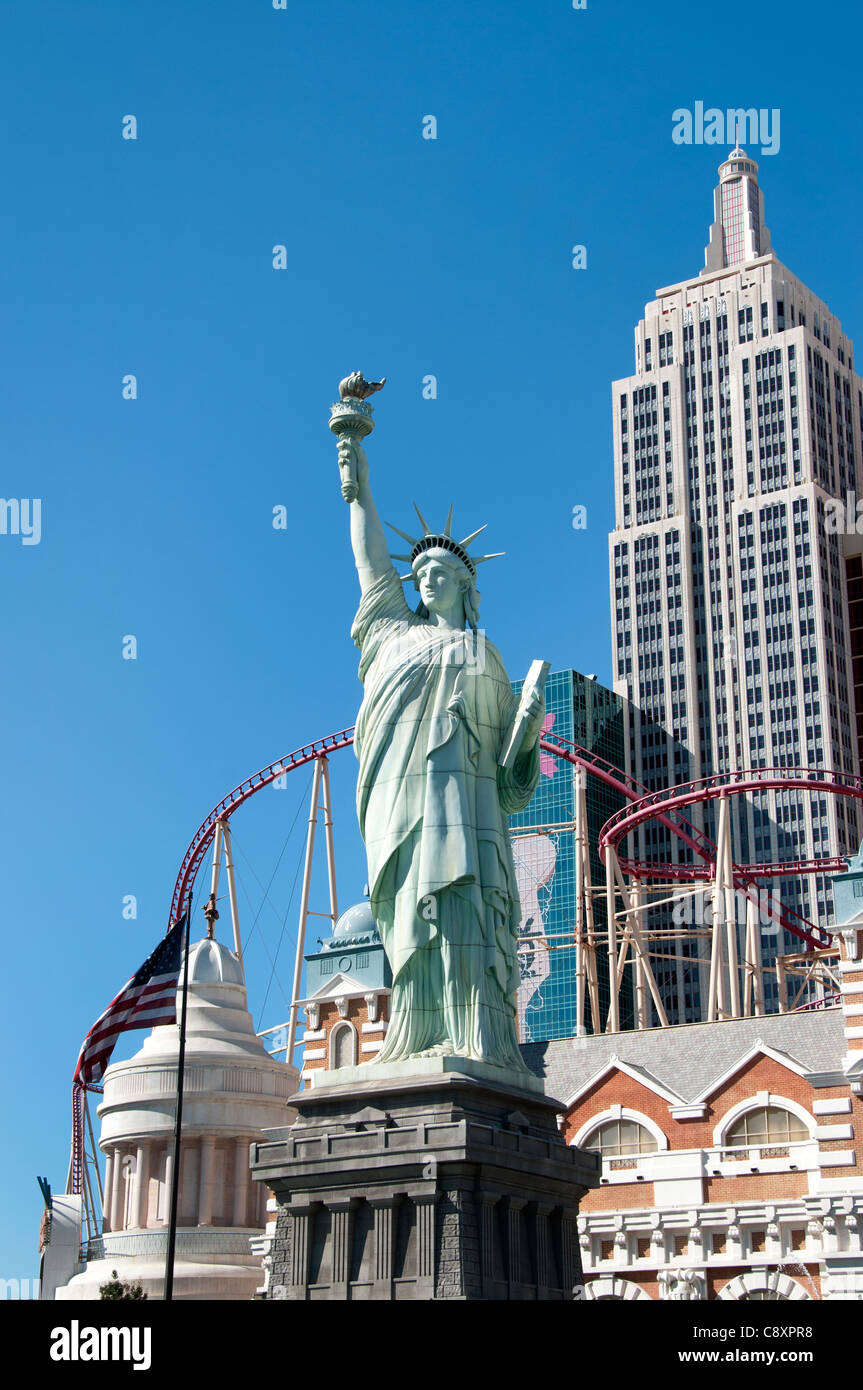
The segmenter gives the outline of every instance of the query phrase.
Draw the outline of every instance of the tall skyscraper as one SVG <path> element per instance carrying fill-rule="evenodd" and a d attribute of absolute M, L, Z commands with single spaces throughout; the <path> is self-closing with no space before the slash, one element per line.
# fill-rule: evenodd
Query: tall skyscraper
<path fill-rule="evenodd" d="M 613 383 L 616 518 L 609 541 L 615 690 L 627 699 L 626 770 L 652 788 L 745 768 L 804 766 L 860 772 L 844 537 L 830 524 L 828 500 L 863 494 L 860 477 L 863 383 L 853 370 L 853 346 L 830 309 L 775 257 L 767 228 L 756 163 L 738 147 L 721 165 L 703 271 L 657 292 L 635 331 L 635 373 Z M 735 863 L 771 862 L 852 851 L 860 840 L 856 801 L 772 791 L 732 802 L 732 844 Z M 661 988 L 675 1003 L 676 1021 L 698 1018 L 703 966 L 672 959 L 659 973 Z M 784 879 L 775 887 L 784 902 L 810 920 L 829 922 L 832 905 L 825 878 Z M 634 835 L 638 857 L 683 859 L 680 843 L 657 824 Z M 763 960 L 801 945 L 786 933 L 762 936 Z M 668 729 L 672 741 L 642 729 L 642 718 Z M 699 823 L 715 837 L 714 802 Z M 776 1005 L 776 981 L 765 978 L 768 1007 Z"/>

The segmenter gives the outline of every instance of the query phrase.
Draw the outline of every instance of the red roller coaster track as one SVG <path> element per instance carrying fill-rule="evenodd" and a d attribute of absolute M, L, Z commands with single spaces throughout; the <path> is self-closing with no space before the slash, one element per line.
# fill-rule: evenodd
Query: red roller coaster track
<path fill-rule="evenodd" d="M 717 845 L 682 814 L 682 808 L 724 796 L 778 790 L 815 790 L 863 799 L 863 777 L 814 769 L 759 769 L 719 775 L 653 792 L 602 757 L 549 732 L 540 742 L 542 751 L 583 768 L 629 802 L 604 824 L 598 846 L 602 860 L 609 848 L 615 850 L 630 831 L 647 821 L 656 818 L 694 851 L 701 864 L 646 862 L 619 857 L 620 869 L 640 879 L 703 881 L 712 875 Z M 187 900 L 203 858 L 213 842 L 217 821 L 229 819 L 250 797 L 272 783 L 278 777 L 353 744 L 354 731 L 352 727 L 307 744 L 246 778 L 215 806 L 196 831 L 181 864 L 171 900 L 170 922 L 175 922 Z M 758 895 L 757 882 L 766 878 L 836 872 L 846 867 L 841 857 L 733 867 L 733 883 L 748 896 Z M 828 934 L 788 907 L 781 907 L 776 916 L 783 927 L 815 949 L 831 943 Z M 73 1130 L 73 1192 L 81 1189 L 83 1166 L 83 1126 L 80 1094 L 73 1100 L 76 1108 Z"/>
<path fill-rule="evenodd" d="M 788 788 L 814 789 L 863 798 L 863 778 L 806 769 L 771 769 L 729 774 L 654 792 L 598 755 L 549 732 L 539 743 L 543 751 L 584 769 L 626 798 L 628 803 L 604 825 L 599 842 L 599 854 L 604 859 L 607 845 L 615 849 L 630 830 L 647 820 L 656 818 L 694 851 L 701 864 L 649 863 L 620 858 L 621 869 L 639 878 L 697 881 L 710 877 L 716 854 L 715 842 L 682 814 L 682 807 L 730 794 Z M 350 727 L 301 747 L 250 776 L 219 801 L 195 832 L 180 866 L 171 901 L 170 922 L 176 921 L 187 899 L 201 863 L 213 841 L 217 821 L 229 819 L 241 805 L 280 776 L 353 744 L 354 728 Z M 747 896 L 758 895 L 757 880 L 803 873 L 835 872 L 845 866 L 842 859 L 829 858 L 781 864 L 734 866 L 734 882 Z M 830 943 L 825 932 L 788 907 L 781 907 L 776 917 L 783 927 L 815 949 Z"/>
<path fill-rule="evenodd" d="M 603 858 L 608 847 L 615 848 L 635 826 L 654 818 L 664 821 L 668 813 L 677 814 L 682 807 L 730 796 L 777 791 L 802 790 L 863 799 L 863 779 L 855 774 L 822 769 L 781 767 L 743 770 L 721 774 L 648 793 L 619 810 L 607 821 L 600 834 L 599 853 Z M 841 857 L 829 856 L 816 859 L 788 861 L 763 865 L 734 866 L 734 882 L 738 887 L 738 875 L 742 881 L 802 874 L 835 873 L 847 867 Z M 781 924 L 816 948 L 831 945 L 830 935 L 823 929 L 807 922 L 792 909 L 783 908 L 779 916 Z M 660 877 L 655 869 L 622 859 L 620 864 L 636 875 L 642 867 L 646 876 Z M 789 911 L 806 929 L 801 929 L 785 919 Z M 675 875 L 687 877 L 704 876 L 704 870 L 698 868 L 694 874 Z"/>
<path fill-rule="evenodd" d="M 172 896 L 170 919 L 172 923 L 177 920 L 185 903 L 202 860 L 213 840 L 217 820 L 230 818 L 250 797 L 272 783 L 278 777 L 353 744 L 354 728 L 350 728 L 315 741 L 268 765 L 239 784 L 215 806 L 196 831 L 181 864 Z"/>

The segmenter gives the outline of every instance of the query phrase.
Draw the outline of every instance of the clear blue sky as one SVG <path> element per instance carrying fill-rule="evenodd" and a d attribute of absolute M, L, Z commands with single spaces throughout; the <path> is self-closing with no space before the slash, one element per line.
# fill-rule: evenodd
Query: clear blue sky
<path fill-rule="evenodd" d="M 43 499 L 41 544 L 1 535 L 4 1077 L 0 1278 L 37 1273 L 38 1172 L 62 1189 L 68 1154 L 71 1076 L 82 1035 L 165 930 L 174 874 L 193 831 L 215 801 L 250 772 L 311 739 L 353 723 L 360 693 L 349 628 L 357 594 L 327 412 L 340 377 L 353 368 L 388 377 L 369 454 L 381 514 L 410 530 L 413 500 L 439 520 L 453 498 L 462 535 L 488 521 L 487 548 L 508 554 L 482 570 L 483 622 L 515 678 L 536 655 L 610 679 L 607 533 L 613 517 L 610 381 L 633 370 L 632 328 L 655 289 L 701 269 L 721 148 L 674 145 L 671 112 L 695 104 L 781 109 L 781 150 L 758 161 L 777 255 L 827 301 L 860 344 L 861 286 L 850 278 L 862 215 L 858 132 L 860 21 L 855 5 L 727 1 L 718 11 L 683 1 L 590 0 L 584 12 L 564 0 L 382 0 L 378 3 L 171 0 L 43 6 L 19 0 L 3 7 L 0 85 L 6 135 L 2 158 L 2 496 Z M 261 1029 L 286 1017 L 307 775 L 300 772 L 234 819 L 252 1010 Z M 353 754 L 335 758 L 340 894 L 345 905 L 360 896 L 365 870 L 353 816 Z M 272 530 L 272 508 L 288 506 L 289 531 Z M 571 269 L 572 245 L 587 245 L 587 270 Z M 572 508 L 587 505 L 588 530 L 572 531 Z M 299 809 L 266 905 L 261 897 Z M 138 377 L 138 400 L 121 399 L 125 374 Z M 122 660 L 123 635 L 137 637 L 138 660 Z M 121 139 L 123 116 L 137 117 L 138 140 Z M 438 399 L 422 400 L 424 375 L 438 377 Z M 272 269 L 273 245 L 287 246 L 288 269 Z M 438 140 L 421 138 L 423 116 L 437 117 Z M 123 920 L 123 895 L 137 896 L 137 920 Z"/>

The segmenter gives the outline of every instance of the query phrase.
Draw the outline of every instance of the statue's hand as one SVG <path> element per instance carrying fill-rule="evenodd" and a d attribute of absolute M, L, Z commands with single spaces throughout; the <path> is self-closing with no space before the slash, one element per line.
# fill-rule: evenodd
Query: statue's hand
<path fill-rule="evenodd" d="M 342 495 L 347 502 L 354 502 L 361 487 L 367 486 L 368 480 L 368 460 L 363 448 L 356 436 L 344 435 L 339 438 L 338 451 L 338 461 L 342 479 Z"/>

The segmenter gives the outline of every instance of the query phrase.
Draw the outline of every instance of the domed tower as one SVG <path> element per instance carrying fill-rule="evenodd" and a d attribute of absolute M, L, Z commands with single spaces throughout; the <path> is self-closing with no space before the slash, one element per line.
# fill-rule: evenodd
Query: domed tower
<path fill-rule="evenodd" d="M 266 1191 L 249 1172 L 249 1148 L 265 1129 L 288 1125 L 295 1117 L 286 1100 L 298 1088 L 298 1070 L 269 1056 L 256 1034 L 248 1008 L 242 964 L 237 955 L 216 940 L 205 938 L 191 946 L 187 1015 L 184 1094 L 174 1298 L 247 1300 L 262 1282 L 260 1259 L 251 1253 L 249 1240 L 264 1233 Z M 58 1299 L 98 1299 L 100 1287 L 116 1268 L 121 1279 L 140 1284 L 152 1299 L 163 1297 L 179 1049 L 179 1025 L 155 1027 L 132 1059 L 109 1066 L 104 1079 L 104 1097 L 98 1109 L 102 1124 L 100 1146 L 106 1156 L 104 1258 L 92 1262 L 56 1294 Z"/>
<path fill-rule="evenodd" d="M 304 1045 L 302 1076 L 307 1079 L 312 1073 L 324 1069 L 330 1070 L 369 1062 L 382 1047 L 387 1025 L 392 975 L 367 898 L 351 906 L 340 916 L 329 939 L 319 939 L 319 951 L 305 955 L 307 998 L 299 1003 L 305 1009 L 309 1026 L 300 1040 Z"/>

